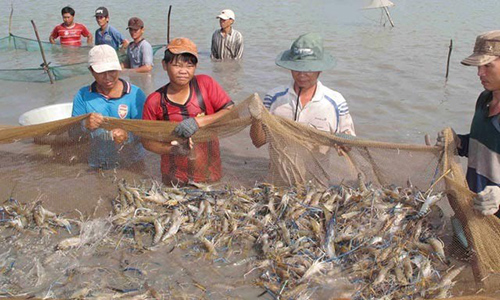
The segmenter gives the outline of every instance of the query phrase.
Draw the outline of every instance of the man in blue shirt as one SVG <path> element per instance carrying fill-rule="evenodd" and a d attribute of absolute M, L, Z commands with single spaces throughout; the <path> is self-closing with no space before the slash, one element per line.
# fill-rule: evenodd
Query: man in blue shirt
<path fill-rule="evenodd" d="M 96 30 L 95 37 L 95 45 L 100 45 L 105 44 L 109 45 L 115 49 L 115 51 L 119 49 L 121 44 L 125 48 L 127 48 L 129 41 L 117 30 L 109 24 L 109 13 L 106 7 L 98 7 L 95 12 L 95 16 L 97 23 L 100 27 L 100 28 Z"/>
<path fill-rule="evenodd" d="M 81 126 L 70 133 L 75 138 L 90 136 L 90 152 L 88 160 L 90 166 L 94 168 L 107 169 L 130 166 L 142 160 L 145 152 L 138 138 L 131 133 L 119 128 L 108 131 L 100 127 L 107 117 L 126 119 L 141 119 L 144 103 L 146 97 L 142 90 L 119 77 L 119 72 L 121 68 L 116 51 L 108 45 L 93 46 L 89 53 L 89 68 L 95 80 L 91 85 L 81 88 L 74 97 L 72 116 L 77 116 L 90 113 L 89 117 L 83 120 Z"/>

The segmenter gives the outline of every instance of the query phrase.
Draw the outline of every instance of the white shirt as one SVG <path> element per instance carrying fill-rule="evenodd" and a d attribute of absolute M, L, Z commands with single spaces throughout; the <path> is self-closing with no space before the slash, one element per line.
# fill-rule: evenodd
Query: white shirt
<path fill-rule="evenodd" d="M 316 90 L 312 99 L 303 108 L 299 100 L 297 114 L 297 122 L 303 123 L 320 130 L 332 133 L 344 133 L 347 131 L 350 135 L 355 135 L 354 126 L 346 101 L 340 93 L 332 90 L 324 86 L 318 80 Z M 267 93 L 263 101 L 265 106 L 269 109 L 270 113 L 279 116 L 294 120 L 297 104 L 297 95 L 294 90 L 293 82 L 287 86 L 284 86 L 276 88 Z"/>

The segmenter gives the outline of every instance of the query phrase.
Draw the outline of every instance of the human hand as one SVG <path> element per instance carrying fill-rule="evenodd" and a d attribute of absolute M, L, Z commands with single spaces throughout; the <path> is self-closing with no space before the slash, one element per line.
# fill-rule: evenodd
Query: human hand
<path fill-rule="evenodd" d="M 128 135 L 127 131 L 124 130 L 119 128 L 114 128 L 116 129 L 111 130 L 111 135 L 116 144 L 121 144 L 128 140 Z"/>
<path fill-rule="evenodd" d="M 180 143 L 179 141 L 175 140 L 171 142 L 171 153 L 175 155 L 185 156 L 189 155 L 192 148 L 193 148 L 194 144 L 191 138 L 189 138 L 186 142 L 182 142 Z"/>
<path fill-rule="evenodd" d="M 499 209 L 500 203 L 500 186 L 488 186 L 481 192 L 477 196 L 474 200 L 474 208 L 479 211 L 484 215 L 492 215 L 496 213 Z"/>
<path fill-rule="evenodd" d="M 85 121 L 85 127 L 90 130 L 92 131 L 100 127 L 100 125 L 104 122 L 104 118 L 101 114 L 97 113 L 91 113 L 87 119 Z"/>
<path fill-rule="evenodd" d="M 175 134 L 181 137 L 188 138 L 192 136 L 199 128 L 198 124 L 195 119 L 196 118 L 188 118 L 179 123 L 174 130 Z"/>
<path fill-rule="evenodd" d="M 335 147 L 337 151 L 339 156 L 343 156 L 349 152 L 350 150 L 351 152 L 351 147 L 344 144 L 337 144 Z M 352 135 L 352 132 L 348 129 L 341 133 L 344 133 L 342 134 Z"/>
<path fill-rule="evenodd" d="M 445 133 L 447 130 L 448 129 L 444 129 L 437 134 L 436 144 L 435 145 L 439 147 L 444 147 L 445 145 Z M 458 148 L 460 148 L 460 140 L 457 135 L 453 129 L 450 129 L 452 133 L 454 145 Z"/>
<path fill-rule="evenodd" d="M 262 116 L 262 108 L 263 104 L 259 102 L 258 98 L 254 97 L 250 102 L 248 106 L 248 109 L 250 114 L 252 118 L 256 120 L 260 120 Z"/>

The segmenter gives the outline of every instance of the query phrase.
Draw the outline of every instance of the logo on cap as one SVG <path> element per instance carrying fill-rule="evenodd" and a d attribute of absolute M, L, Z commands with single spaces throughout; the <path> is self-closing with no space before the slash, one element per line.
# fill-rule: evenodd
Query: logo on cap
<path fill-rule="evenodd" d="M 295 55 L 304 56 L 310 56 L 314 55 L 314 50 L 309 48 L 294 48 L 293 51 Z"/>

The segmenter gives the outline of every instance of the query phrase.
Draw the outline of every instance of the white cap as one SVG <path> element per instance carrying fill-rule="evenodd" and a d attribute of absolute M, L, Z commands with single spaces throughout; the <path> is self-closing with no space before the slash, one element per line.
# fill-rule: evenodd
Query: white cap
<path fill-rule="evenodd" d="M 106 44 L 98 45 L 93 47 L 89 52 L 89 65 L 96 73 L 100 73 L 108 71 L 122 70 L 116 51 L 110 46 Z"/>
<path fill-rule="evenodd" d="M 231 19 L 235 20 L 235 15 L 233 11 L 229 9 L 225 9 L 215 18 L 219 18 L 224 20 Z"/>

